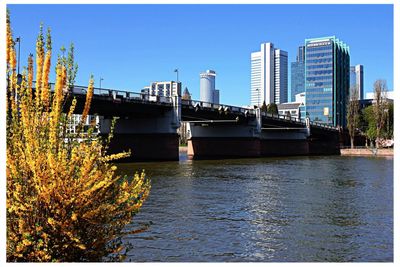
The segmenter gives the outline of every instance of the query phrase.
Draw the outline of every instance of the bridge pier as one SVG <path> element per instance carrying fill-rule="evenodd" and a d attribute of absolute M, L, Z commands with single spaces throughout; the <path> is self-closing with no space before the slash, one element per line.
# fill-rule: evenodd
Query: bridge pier
<path fill-rule="evenodd" d="M 176 132 L 180 125 L 180 97 L 172 97 L 172 105 L 166 108 L 161 109 L 156 112 L 144 114 L 136 113 L 132 113 L 131 116 L 119 117 L 116 122 L 112 139 L 109 146 L 108 153 L 112 154 L 130 150 L 132 156 L 119 160 L 121 162 L 146 161 L 174 161 L 179 160 L 179 136 Z M 100 117 L 100 135 L 105 136 L 109 134 L 112 122 L 112 118 L 104 117 Z"/>
<path fill-rule="evenodd" d="M 188 159 L 204 159 L 227 158 L 235 158 L 256 157 L 260 157 L 260 142 L 258 138 L 245 137 L 241 138 L 237 137 L 194 137 L 188 140 Z"/>
<path fill-rule="evenodd" d="M 256 132 L 254 131 L 254 127 L 251 123 L 244 125 L 236 122 L 220 123 L 217 121 L 213 123 L 189 123 L 188 132 L 189 130 L 188 147 L 188 159 L 202 159 L 225 158 L 252 157 L 256 157 L 260 156 L 260 150 L 259 139 Z"/>
<path fill-rule="evenodd" d="M 261 156 L 291 156 L 308 155 L 309 151 L 308 140 L 307 142 L 308 132 L 308 128 L 290 129 L 284 129 L 286 128 L 279 129 L 275 129 L 271 128 L 269 129 L 263 129 L 263 130 L 260 136 Z"/>
<path fill-rule="evenodd" d="M 179 135 L 172 133 L 147 133 L 143 134 L 127 133 L 115 133 L 108 150 L 108 154 L 112 154 L 119 153 L 123 151 L 131 150 L 131 156 L 117 161 L 121 162 L 151 161 L 174 161 L 179 160 Z"/>

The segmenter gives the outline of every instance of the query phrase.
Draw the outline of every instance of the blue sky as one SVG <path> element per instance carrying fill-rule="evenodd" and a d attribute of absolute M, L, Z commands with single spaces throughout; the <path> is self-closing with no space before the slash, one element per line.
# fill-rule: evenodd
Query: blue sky
<path fill-rule="evenodd" d="M 8 5 L 11 15 L 14 37 L 21 36 L 21 66 L 25 65 L 28 55 L 35 52 L 35 42 L 41 22 L 52 30 L 54 63 L 62 45 L 68 47 L 72 41 L 75 46 L 75 55 L 79 68 L 76 84 L 86 85 L 91 74 L 95 75 L 95 85 L 99 87 L 99 78 L 103 78 L 102 87 L 138 92 L 153 81 L 176 80 L 175 68 L 179 68 L 179 80 L 189 89 L 194 99 L 199 99 L 199 73 L 208 69 L 217 71 L 216 88 L 220 90 L 221 103 L 236 105 L 248 105 L 250 101 L 250 53 L 259 50 L 261 42 L 272 42 L 277 47 L 289 52 L 289 71 L 291 62 L 295 60 L 297 47 L 304 43 L 304 38 L 310 38 L 335 35 L 350 46 L 351 64 L 364 64 L 365 92 L 372 91 L 373 82 L 377 79 L 386 79 L 389 90 L 393 90 L 393 5 L 269 5 Z"/>

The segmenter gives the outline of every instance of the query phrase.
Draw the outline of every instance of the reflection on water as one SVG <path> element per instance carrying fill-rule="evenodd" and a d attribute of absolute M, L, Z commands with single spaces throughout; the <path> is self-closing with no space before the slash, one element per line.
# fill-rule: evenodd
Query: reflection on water
<path fill-rule="evenodd" d="M 182 161 L 176 162 L 119 164 L 119 171 L 127 174 L 144 169 L 152 181 L 151 193 L 148 199 L 130 227 L 136 227 L 143 223 L 152 223 L 148 231 L 126 237 L 125 241 L 132 244 L 133 248 L 129 253 L 127 260 L 140 262 L 147 261 L 188 261 L 192 262 L 255 261 L 293 262 L 300 261 L 393 261 L 393 158 L 313 157 L 246 159 L 202 161 L 187 161 L 182 155 Z"/>

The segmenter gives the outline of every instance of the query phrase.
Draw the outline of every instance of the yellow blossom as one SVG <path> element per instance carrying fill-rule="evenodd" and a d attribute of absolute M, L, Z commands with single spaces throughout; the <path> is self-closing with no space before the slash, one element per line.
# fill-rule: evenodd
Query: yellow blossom
<path fill-rule="evenodd" d="M 129 182 L 116 174 L 117 167 L 107 162 L 128 156 L 131 152 L 123 152 L 109 156 L 102 140 L 93 134 L 86 134 L 84 142 L 78 142 L 76 137 L 65 130 L 66 123 L 71 119 L 77 104 L 76 98 L 72 101 L 72 105 L 63 109 L 65 95 L 63 91 L 67 85 L 67 67 L 75 65 L 60 59 L 57 65 L 54 92 L 51 98 L 48 89 L 51 66 L 51 41 L 48 33 L 47 50 L 45 54 L 43 32 L 41 25 L 36 45 L 36 61 L 29 55 L 27 71 L 23 73 L 21 83 L 17 85 L 16 60 L 9 15 L 7 13 L 7 54 L 6 135 L 6 163 L 7 261 L 27 261 L 31 262 L 46 261 L 75 261 L 79 260 L 96 261 L 113 252 L 109 242 L 116 242 L 116 237 L 121 236 L 123 227 L 132 222 L 132 216 L 138 212 L 149 193 L 150 183 L 144 174 L 135 176 Z M 94 83 L 91 77 L 83 112 L 84 119 L 89 115 Z M 17 94 L 19 101 L 14 101 Z M 33 85 L 34 76 L 37 82 Z"/>

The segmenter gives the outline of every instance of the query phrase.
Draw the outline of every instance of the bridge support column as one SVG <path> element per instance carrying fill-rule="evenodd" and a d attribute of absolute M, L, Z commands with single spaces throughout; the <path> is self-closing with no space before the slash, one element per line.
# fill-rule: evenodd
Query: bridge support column
<path fill-rule="evenodd" d="M 309 147 L 309 155 L 340 155 L 340 147 L 341 133 L 336 131 L 331 131 L 323 130 L 315 128 L 311 133 L 308 139 Z"/>
<path fill-rule="evenodd" d="M 309 149 L 307 137 L 308 133 L 307 129 L 301 129 L 296 130 L 281 130 L 267 129 L 262 132 L 261 137 L 260 143 L 261 147 L 260 150 L 261 156 L 293 156 L 308 155 Z"/>
<path fill-rule="evenodd" d="M 125 133 L 115 133 L 108 150 L 108 154 L 112 154 L 119 153 L 123 151 L 131 151 L 131 157 L 119 160 L 119 162 L 149 161 L 172 161 L 179 160 L 179 135 L 175 133 Z"/>
<path fill-rule="evenodd" d="M 217 123 L 190 123 L 188 128 L 189 132 L 188 145 L 188 159 L 202 159 L 225 158 L 256 157 L 260 156 L 260 141 L 257 134 L 255 120 L 247 124 L 237 124 L 234 122 L 229 124 Z"/>
<path fill-rule="evenodd" d="M 173 105 L 168 109 L 150 114 L 142 114 L 141 116 L 121 117 L 117 120 L 114 131 L 114 136 L 110 144 L 108 152 L 110 154 L 119 153 L 123 151 L 131 150 L 131 157 L 119 160 L 121 162 L 144 161 L 172 161 L 179 160 L 179 136 L 176 129 L 180 127 L 181 108 L 179 95 L 171 97 Z M 105 136 L 109 133 L 112 119 L 100 117 L 100 134 Z"/>
<path fill-rule="evenodd" d="M 256 157 L 260 157 L 260 141 L 258 138 L 244 137 L 243 138 L 237 137 L 196 137 L 188 139 L 188 159 L 203 159 L 226 158 L 233 158 Z"/>

